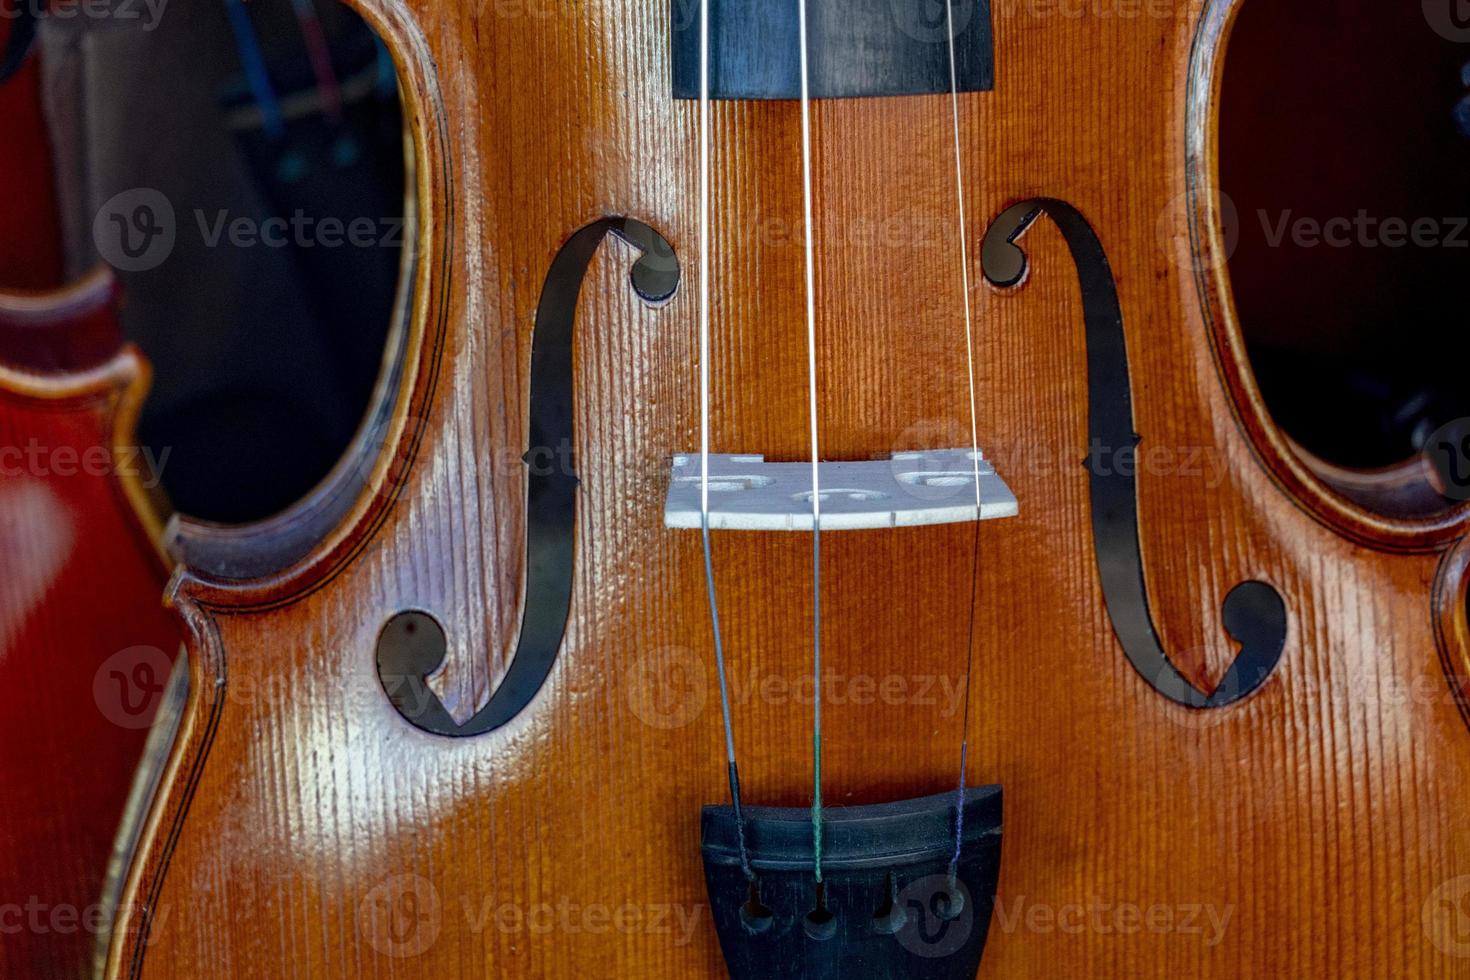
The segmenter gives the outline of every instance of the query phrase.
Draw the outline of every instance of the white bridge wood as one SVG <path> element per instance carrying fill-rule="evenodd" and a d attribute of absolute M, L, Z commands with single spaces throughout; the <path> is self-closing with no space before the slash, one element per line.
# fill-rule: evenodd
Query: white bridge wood
<path fill-rule="evenodd" d="M 968 448 L 893 453 L 888 459 L 819 463 L 821 527 L 823 531 L 852 530 L 957 523 L 1017 516 L 1017 499 L 984 456 Z M 811 462 L 767 462 L 761 454 L 709 454 L 709 521 L 712 530 L 812 531 Z M 665 526 L 697 530 L 701 525 L 701 485 L 700 454 L 692 453 L 674 456 L 665 510 Z M 977 510 L 974 477 L 978 461 L 981 502 Z"/>

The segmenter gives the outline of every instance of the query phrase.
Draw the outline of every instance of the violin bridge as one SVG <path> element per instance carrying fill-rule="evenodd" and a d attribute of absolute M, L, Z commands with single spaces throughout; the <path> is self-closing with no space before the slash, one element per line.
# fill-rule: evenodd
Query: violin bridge
<path fill-rule="evenodd" d="M 982 453 L 969 449 L 894 452 L 888 459 L 820 462 L 816 481 L 820 495 L 821 530 L 852 530 L 957 523 L 1017 516 L 1017 499 Z M 767 462 L 762 454 L 709 454 L 709 527 L 714 530 L 811 531 L 813 526 L 811 462 Z M 701 528 L 701 456 L 697 453 L 674 455 L 665 511 L 667 528 Z M 977 471 L 979 479 L 978 506 L 975 482 Z"/>

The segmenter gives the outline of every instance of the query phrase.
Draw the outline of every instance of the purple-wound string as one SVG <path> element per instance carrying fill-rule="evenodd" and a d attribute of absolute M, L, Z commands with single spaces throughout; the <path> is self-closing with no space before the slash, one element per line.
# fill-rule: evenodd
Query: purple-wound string
<path fill-rule="evenodd" d="M 948 876 L 951 887 L 955 885 L 962 848 L 964 819 L 966 780 L 967 738 L 962 742 L 960 772 L 955 803 L 956 828 L 954 848 L 949 866 Z"/>

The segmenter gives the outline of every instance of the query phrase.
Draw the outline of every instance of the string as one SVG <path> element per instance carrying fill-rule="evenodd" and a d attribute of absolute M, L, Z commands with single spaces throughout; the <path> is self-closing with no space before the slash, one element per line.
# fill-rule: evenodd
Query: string
<path fill-rule="evenodd" d="M 254 99 L 261 113 L 265 132 L 272 140 L 279 141 L 285 136 L 285 129 L 283 116 L 270 79 L 260 47 L 248 14 L 242 0 L 225 0 L 225 4 L 236 43 Z"/>
<path fill-rule="evenodd" d="M 701 526 L 707 595 L 712 626 L 726 748 L 727 773 L 735 820 L 741 868 L 747 881 L 754 883 L 755 877 L 747 851 L 726 666 L 714 576 L 709 516 L 710 377 L 711 292 L 710 189 L 709 0 L 700 2 L 699 193 L 698 212 L 699 258 L 700 470 Z"/>
<path fill-rule="evenodd" d="M 821 535 L 816 350 L 815 279 L 809 81 L 806 0 L 797 0 L 799 25 L 800 93 L 805 262 L 809 420 L 810 428 L 811 466 L 813 617 L 813 667 L 814 689 L 813 732 L 813 797 L 811 809 L 813 836 L 813 863 L 816 882 L 822 883 L 822 734 L 820 540 Z"/>
<path fill-rule="evenodd" d="M 975 516 L 969 621 L 966 643 L 965 687 L 959 772 L 955 803 L 955 841 L 949 869 L 949 877 L 952 885 L 956 876 L 963 842 L 964 805 L 971 697 L 971 677 L 975 639 L 975 612 L 980 564 L 979 559 L 979 530 L 982 500 L 980 487 L 978 421 L 974 357 L 973 322 L 971 306 L 965 190 L 962 163 L 953 6 L 953 0 L 946 0 L 946 10 L 957 215 L 968 381 L 970 424 L 972 441 L 971 458 L 976 511 Z"/>

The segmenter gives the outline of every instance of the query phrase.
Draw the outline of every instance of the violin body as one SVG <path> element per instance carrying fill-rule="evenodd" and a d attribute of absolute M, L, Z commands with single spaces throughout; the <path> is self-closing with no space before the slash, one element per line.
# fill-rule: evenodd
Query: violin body
<path fill-rule="evenodd" d="M 411 138 L 415 239 L 380 393 L 348 458 L 311 497 L 274 520 L 235 529 L 176 520 L 169 542 L 183 563 L 170 595 L 187 622 L 192 684 L 178 739 L 132 864 L 109 978 L 719 976 L 725 971 L 700 861 L 700 807 L 729 799 L 699 533 L 664 527 L 669 456 L 698 449 L 697 102 L 671 98 L 665 3 L 494 12 L 425 0 L 360 2 L 397 59 Z M 1465 504 L 1390 517 L 1355 502 L 1294 452 L 1259 401 L 1234 318 L 1216 214 L 1214 101 L 1234 0 L 1191 0 L 1157 16 L 1107 17 L 995 4 L 993 86 L 957 96 L 972 282 L 978 439 L 1020 504 L 1008 520 L 822 533 L 823 780 L 833 808 L 952 792 L 965 733 L 969 782 L 1004 788 L 1004 844 L 980 977 L 1470 977 L 1458 902 L 1470 888 L 1470 732 L 1459 682 L 1467 672 Z M 814 101 L 812 122 L 818 400 L 822 457 L 852 461 L 970 442 L 949 94 Z M 792 101 L 720 100 L 713 105 L 711 444 L 787 462 L 808 457 L 799 113 Z M 802 808 L 811 798 L 811 535 L 716 531 L 714 559 L 746 803 Z M 446 721 L 415 725 L 379 677 L 385 632 L 404 613 L 422 613 L 443 629 L 444 662 L 418 661 Z M 547 443 L 537 412 L 541 347 L 559 312 L 571 318 L 567 368 L 571 445 Z M 566 628 L 528 685 L 526 638 L 548 607 L 528 540 L 569 555 Z M 547 532 L 528 471 L 544 449 L 574 478 L 575 518 Z M 659 241 L 670 245 L 682 279 L 670 296 L 638 285 Z M 1024 272 L 984 277 L 981 263 L 1018 248 Z M 508 686 L 521 693 L 507 717 L 475 722 Z M 1135 456 L 1104 436 L 1137 433 Z"/>
<path fill-rule="evenodd" d="M 147 368 L 137 350 L 123 346 L 116 319 L 117 288 L 109 273 L 97 273 L 62 291 L 40 294 L 0 293 L 0 505 L 0 661 L 4 670 L 0 739 L 5 748 L 0 784 L 6 815 L 0 823 L 0 890 L 6 905 L 0 976 L 69 979 L 92 969 L 99 934 L 107 925 L 104 886 L 133 778 L 181 641 L 178 624 L 159 599 L 167 577 L 156 475 L 133 442 L 133 425 L 147 386 Z"/>

